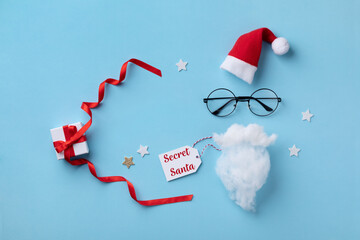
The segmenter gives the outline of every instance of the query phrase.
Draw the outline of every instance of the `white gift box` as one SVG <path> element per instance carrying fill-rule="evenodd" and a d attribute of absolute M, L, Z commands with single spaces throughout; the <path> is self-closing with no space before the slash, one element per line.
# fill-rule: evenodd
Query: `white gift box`
<path fill-rule="evenodd" d="M 89 153 L 88 144 L 87 146 L 87 141 L 83 141 L 85 142 L 75 143 L 74 143 L 72 147 L 73 147 L 75 155 L 76 156 Z M 60 141 L 66 141 L 63 129 L 63 127 L 58 127 L 50 130 L 53 142 Z M 77 132 L 81 127 L 82 129 L 83 124 L 81 122 L 77 122 L 77 123 L 72 124 L 68 124 L 71 126 L 75 126 L 77 128 Z M 57 157 L 58 160 L 64 159 L 64 151 L 57 153 L 56 150 L 55 150 Z"/>

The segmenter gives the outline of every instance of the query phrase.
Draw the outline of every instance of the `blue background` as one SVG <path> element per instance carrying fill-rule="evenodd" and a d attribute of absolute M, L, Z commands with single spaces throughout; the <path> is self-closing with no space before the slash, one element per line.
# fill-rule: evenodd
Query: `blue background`
<path fill-rule="evenodd" d="M 360 239 L 360 202 L 359 107 L 357 102 L 360 88 L 359 73 L 360 3 L 354 0 L 254 1 L 43 1 L 17 1 L 1 0 L 0 5 L 0 216 L 0 238 L 5 240 L 39 239 L 319 239 Z M 233 123 L 245 124 L 256 123 L 263 125 L 268 134 L 275 133 L 279 136 L 277 142 L 269 148 L 272 165 L 268 180 L 257 196 L 257 213 L 246 212 L 229 199 L 227 192 L 215 172 L 215 165 L 220 153 L 210 148 L 204 153 L 202 166 L 197 173 L 171 182 L 166 181 L 158 158 L 158 154 L 192 143 L 202 137 L 224 132 Z M 82 101 L 96 101 L 98 83 L 109 77 L 117 78 L 122 64 L 133 56 L 160 68 L 163 74 L 162 79 L 135 66 L 130 66 L 127 78 L 121 86 L 107 86 L 105 99 L 100 108 L 94 110 L 94 123 L 87 133 L 90 153 L 87 158 L 93 162 L 101 176 L 122 175 L 134 183 L 140 199 L 149 199 L 194 193 L 194 201 L 154 207 L 142 207 L 131 199 L 125 183 L 104 184 L 92 177 L 86 166 L 74 167 L 56 159 L 48 129 L 79 121 L 86 122 L 89 118 L 80 108 Z M 276 35 L 286 37 L 291 45 L 291 51 L 285 56 L 276 56 L 268 44 L 264 44 L 258 70 L 252 86 L 218 68 L 239 35 L 263 26 L 269 27 Z M 261 87 L 270 87 L 284 100 L 275 114 L 265 118 L 254 116 L 245 105 L 239 105 L 235 113 L 226 118 L 213 117 L 207 110 L 201 99 L 217 87 L 226 87 L 238 94 L 246 95 Z M 150 154 L 143 158 L 136 152 L 140 144 L 148 145 Z M 178 72 L 176 65 L 180 58 L 189 62 L 187 71 Z M 133 156 L 135 165 L 128 170 L 122 163 L 124 156 Z M 303 112 L 309 108 L 314 115 L 311 123 L 301 120 Z M 294 144 L 301 149 L 298 158 L 289 156 L 289 148 Z"/>

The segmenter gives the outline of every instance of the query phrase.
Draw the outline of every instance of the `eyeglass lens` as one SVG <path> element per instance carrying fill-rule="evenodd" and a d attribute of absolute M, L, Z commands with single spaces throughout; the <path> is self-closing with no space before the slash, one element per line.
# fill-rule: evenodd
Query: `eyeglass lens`
<path fill-rule="evenodd" d="M 265 116 L 269 115 L 275 111 L 279 103 L 278 98 L 278 96 L 272 90 L 268 89 L 259 89 L 252 94 L 249 102 L 248 103 L 249 109 L 255 114 L 259 116 Z M 266 107 L 263 106 L 266 105 Z"/>
<path fill-rule="evenodd" d="M 236 106 L 236 100 L 235 96 L 230 90 L 224 89 L 217 89 L 215 90 L 209 94 L 207 104 L 208 110 L 213 114 L 217 116 L 226 116 L 230 114 L 235 110 Z"/>

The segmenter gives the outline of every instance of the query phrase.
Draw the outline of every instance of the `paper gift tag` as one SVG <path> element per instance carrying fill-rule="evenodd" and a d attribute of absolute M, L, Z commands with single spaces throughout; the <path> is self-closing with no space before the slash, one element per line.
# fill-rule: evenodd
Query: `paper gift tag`
<path fill-rule="evenodd" d="M 159 155 L 160 162 L 161 162 L 164 173 L 166 177 L 167 181 L 169 181 L 191 174 L 196 172 L 201 164 L 201 160 L 197 149 L 187 146 L 182 147 Z"/>

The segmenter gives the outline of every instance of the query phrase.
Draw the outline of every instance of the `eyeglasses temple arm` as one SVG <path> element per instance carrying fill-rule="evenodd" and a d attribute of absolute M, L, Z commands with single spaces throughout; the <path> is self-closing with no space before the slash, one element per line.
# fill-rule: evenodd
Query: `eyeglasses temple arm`
<path fill-rule="evenodd" d="M 234 98 L 235 99 L 231 99 L 228 101 L 222 106 L 213 112 L 211 112 L 212 114 L 217 115 L 221 112 L 219 111 L 223 111 L 221 110 L 223 109 L 232 101 L 236 99 Z"/>
<path fill-rule="evenodd" d="M 203 102 L 206 103 L 210 100 L 220 100 L 225 99 L 229 99 L 233 100 L 238 98 L 235 97 L 219 97 L 215 98 L 205 98 L 204 97 Z"/>

